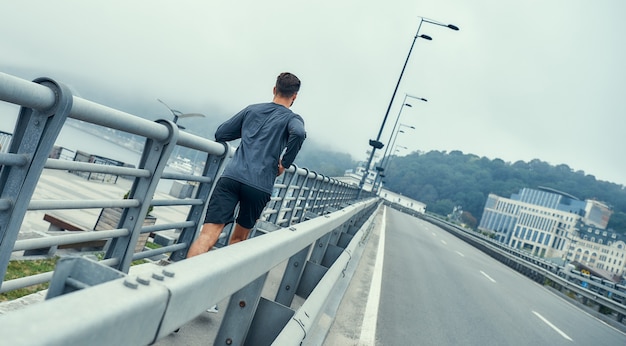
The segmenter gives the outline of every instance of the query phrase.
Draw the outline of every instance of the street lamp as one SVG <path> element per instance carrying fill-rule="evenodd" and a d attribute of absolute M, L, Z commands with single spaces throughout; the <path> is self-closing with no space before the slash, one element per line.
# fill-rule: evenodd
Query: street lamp
<path fill-rule="evenodd" d="M 412 98 L 420 101 L 427 102 L 427 99 L 411 95 L 405 93 L 404 100 L 394 124 L 390 137 L 389 141 L 385 149 L 380 165 L 376 167 L 377 175 L 374 181 L 374 188 L 377 192 L 382 181 L 382 177 L 378 178 L 386 168 L 385 162 L 388 158 L 387 154 L 390 147 L 393 147 L 393 143 L 395 143 L 395 139 L 398 135 L 398 133 L 403 133 L 405 132 L 400 130 L 396 131 L 396 129 L 398 126 L 398 122 L 402 113 L 402 111 L 405 106 L 412 107 L 412 105 L 406 102 L 407 98 Z M 411 127 L 409 128 L 415 129 L 415 127 L 401 124 L 401 126 Z"/>
<path fill-rule="evenodd" d="M 394 127 L 393 127 L 387 147 L 384 154 L 383 155 L 383 161 L 387 154 L 388 148 L 393 145 L 389 145 L 393 138 L 395 132 L 397 137 L 396 129 L 404 106 L 411 107 L 413 106 L 407 102 L 406 104 L 407 98 L 412 98 L 420 101 L 427 102 L 427 99 L 419 97 L 418 97 L 408 94 L 405 93 L 405 96 L 402 105 L 394 123 Z"/>
<path fill-rule="evenodd" d="M 427 23 L 445 27 L 457 31 L 460 29 L 456 26 L 451 24 L 446 24 L 422 17 L 420 17 L 420 21 L 418 27 L 402 69 L 390 101 L 377 136 L 376 140 L 370 140 L 369 143 L 372 147 L 372 149 L 362 178 L 359 184 L 359 191 L 357 197 L 359 198 L 369 171 L 369 167 L 371 164 L 375 150 L 383 147 L 383 145 L 380 141 L 380 138 L 391 107 L 401 80 L 417 38 L 422 38 L 428 40 L 432 40 L 431 36 L 424 35 L 420 35 L 419 32 L 423 23 Z"/>
<path fill-rule="evenodd" d="M 415 126 L 408 125 L 406 124 L 400 123 L 394 137 L 392 133 L 393 140 L 390 139 L 391 142 L 388 144 L 387 149 L 392 148 L 403 147 L 401 148 L 407 149 L 406 147 L 398 146 L 394 146 L 398 137 L 400 133 L 406 133 L 400 128 L 405 127 L 411 129 L 415 129 Z M 387 155 L 386 153 L 381 162 L 380 167 L 376 167 L 379 174 L 377 175 L 382 175 L 382 172 L 386 171 L 389 166 L 390 161 L 392 156 L 399 150 L 397 149 L 392 151 Z M 382 183 L 382 179 L 384 175 L 381 176 L 377 176 L 375 180 L 375 190 L 378 191 Z"/>
<path fill-rule="evenodd" d="M 393 147 L 395 144 L 399 133 L 406 133 L 400 129 L 403 127 L 409 128 L 411 129 L 415 129 L 415 127 L 410 125 L 400 123 L 400 126 L 399 126 L 395 136 L 389 146 L 393 148 Z M 388 165 L 388 164 L 385 163 L 388 161 L 388 157 L 386 161 L 385 159 L 383 163 L 384 164 L 383 168 L 386 169 Z M 393 153 L 391 153 L 387 156 L 389 156 L 393 155 Z"/>
<path fill-rule="evenodd" d="M 387 153 L 388 149 L 393 147 L 400 133 L 405 133 L 405 131 L 401 130 L 402 127 L 406 127 L 411 129 L 415 129 L 415 127 L 401 123 L 397 130 L 395 132 L 391 137 L 390 142 L 387 146 L 386 149 L 385 154 L 381 160 L 380 164 L 381 165 L 376 167 L 376 171 L 382 172 L 386 170 L 388 166 L 387 162 L 388 162 L 390 156 L 393 155 L 393 151 L 388 154 Z"/>
<path fill-rule="evenodd" d="M 205 115 L 204 114 L 196 113 L 182 113 L 181 111 L 173 109 L 170 107 L 163 101 L 158 98 L 157 97 L 157 101 L 164 105 L 171 113 L 174 116 L 173 121 L 180 129 L 184 129 L 186 128 L 182 126 L 177 124 L 177 122 L 179 118 L 198 117 L 205 117 Z"/>

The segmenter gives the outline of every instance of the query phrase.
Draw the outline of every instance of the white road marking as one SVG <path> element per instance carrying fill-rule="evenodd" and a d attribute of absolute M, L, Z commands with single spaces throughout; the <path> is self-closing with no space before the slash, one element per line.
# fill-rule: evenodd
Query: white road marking
<path fill-rule="evenodd" d="M 431 235 L 436 236 L 436 233 L 434 232 L 431 233 L 433 234 Z"/>
<path fill-rule="evenodd" d="M 537 312 L 533 311 L 532 311 L 536 316 L 553 329 L 563 337 L 568 340 L 570 341 L 574 341 L 566 334 Z"/>
<path fill-rule="evenodd" d="M 481 269 L 480 273 L 486 277 L 488 279 L 494 283 L 496 283 L 496 281 L 483 271 Z"/>
<path fill-rule="evenodd" d="M 456 253 L 462 257 L 464 257 L 464 254 L 458 251 L 455 251 Z"/>
<path fill-rule="evenodd" d="M 448 245 L 446 244 L 448 243 L 443 240 L 440 241 L 445 245 Z"/>
<path fill-rule="evenodd" d="M 370 288 L 360 335 L 359 345 L 375 345 L 375 341 L 377 318 L 380 297 L 384 252 L 385 231 L 386 207 L 384 207 L 383 212 L 381 227 L 375 265 L 373 271 L 373 275 Z"/>

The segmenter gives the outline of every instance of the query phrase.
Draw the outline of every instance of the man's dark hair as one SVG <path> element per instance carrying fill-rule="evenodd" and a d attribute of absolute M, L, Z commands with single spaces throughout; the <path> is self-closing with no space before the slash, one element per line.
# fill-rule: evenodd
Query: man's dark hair
<path fill-rule="evenodd" d="M 301 82 L 296 76 L 287 72 L 285 72 L 280 74 L 277 78 L 276 83 L 276 89 L 277 93 L 284 97 L 290 97 L 299 91 Z"/>

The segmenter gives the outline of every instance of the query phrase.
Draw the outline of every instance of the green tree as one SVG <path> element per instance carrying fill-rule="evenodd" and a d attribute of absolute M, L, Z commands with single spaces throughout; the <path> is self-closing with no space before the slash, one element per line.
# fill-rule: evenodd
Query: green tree
<path fill-rule="evenodd" d="M 592 175 L 585 174 L 583 170 L 575 170 L 565 164 L 553 166 L 536 158 L 529 162 L 519 161 L 511 163 L 498 159 L 489 159 L 455 150 L 448 153 L 444 151 L 415 152 L 403 157 L 394 157 L 386 172 L 385 188 L 427 204 L 427 211 L 443 215 L 449 214 L 455 205 L 461 205 L 463 209 L 478 220 L 482 215 L 486 197 L 491 193 L 505 197 L 509 197 L 524 187 L 535 188 L 543 186 L 553 188 L 570 194 L 582 199 L 594 199 L 607 203 L 615 211 L 608 225 L 617 232 L 626 233 L 626 188 L 621 185 L 604 181 L 599 181 Z"/>
<path fill-rule="evenodd" d="M 466 211 L 464 211 L 461 215 L 461 220 L 464 224 L 473 229 L 475 229 L 478 224 L 476 218 L 470 213 Z"/>

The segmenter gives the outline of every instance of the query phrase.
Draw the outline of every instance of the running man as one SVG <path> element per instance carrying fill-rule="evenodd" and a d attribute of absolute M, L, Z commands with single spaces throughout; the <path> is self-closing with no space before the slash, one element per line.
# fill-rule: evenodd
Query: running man
<path fill-rule="evenodd" d="M 188 251 L 187 258 L 207 252 L 214 246 L 226 224 L 232 222 L 236 205 L 240 204 L 239 211 L 230 242 L 232 244 L 245 240 L 270 199 L 276 177 L 281 175 L 294 161 L 306 137 L 303 118 L 289 110 L 297 96 L 301 84 L 299 79 L 291 73 L 281 73 L 277 78 L 273 91 L 273 102 L 250 105 L 219 126 L 215 134 L 216 141 L 225 142 L 241 139 L 239 146 L 217 183 L 211 196 L 202 228 L 198 237 L 192 244 Z"/>

